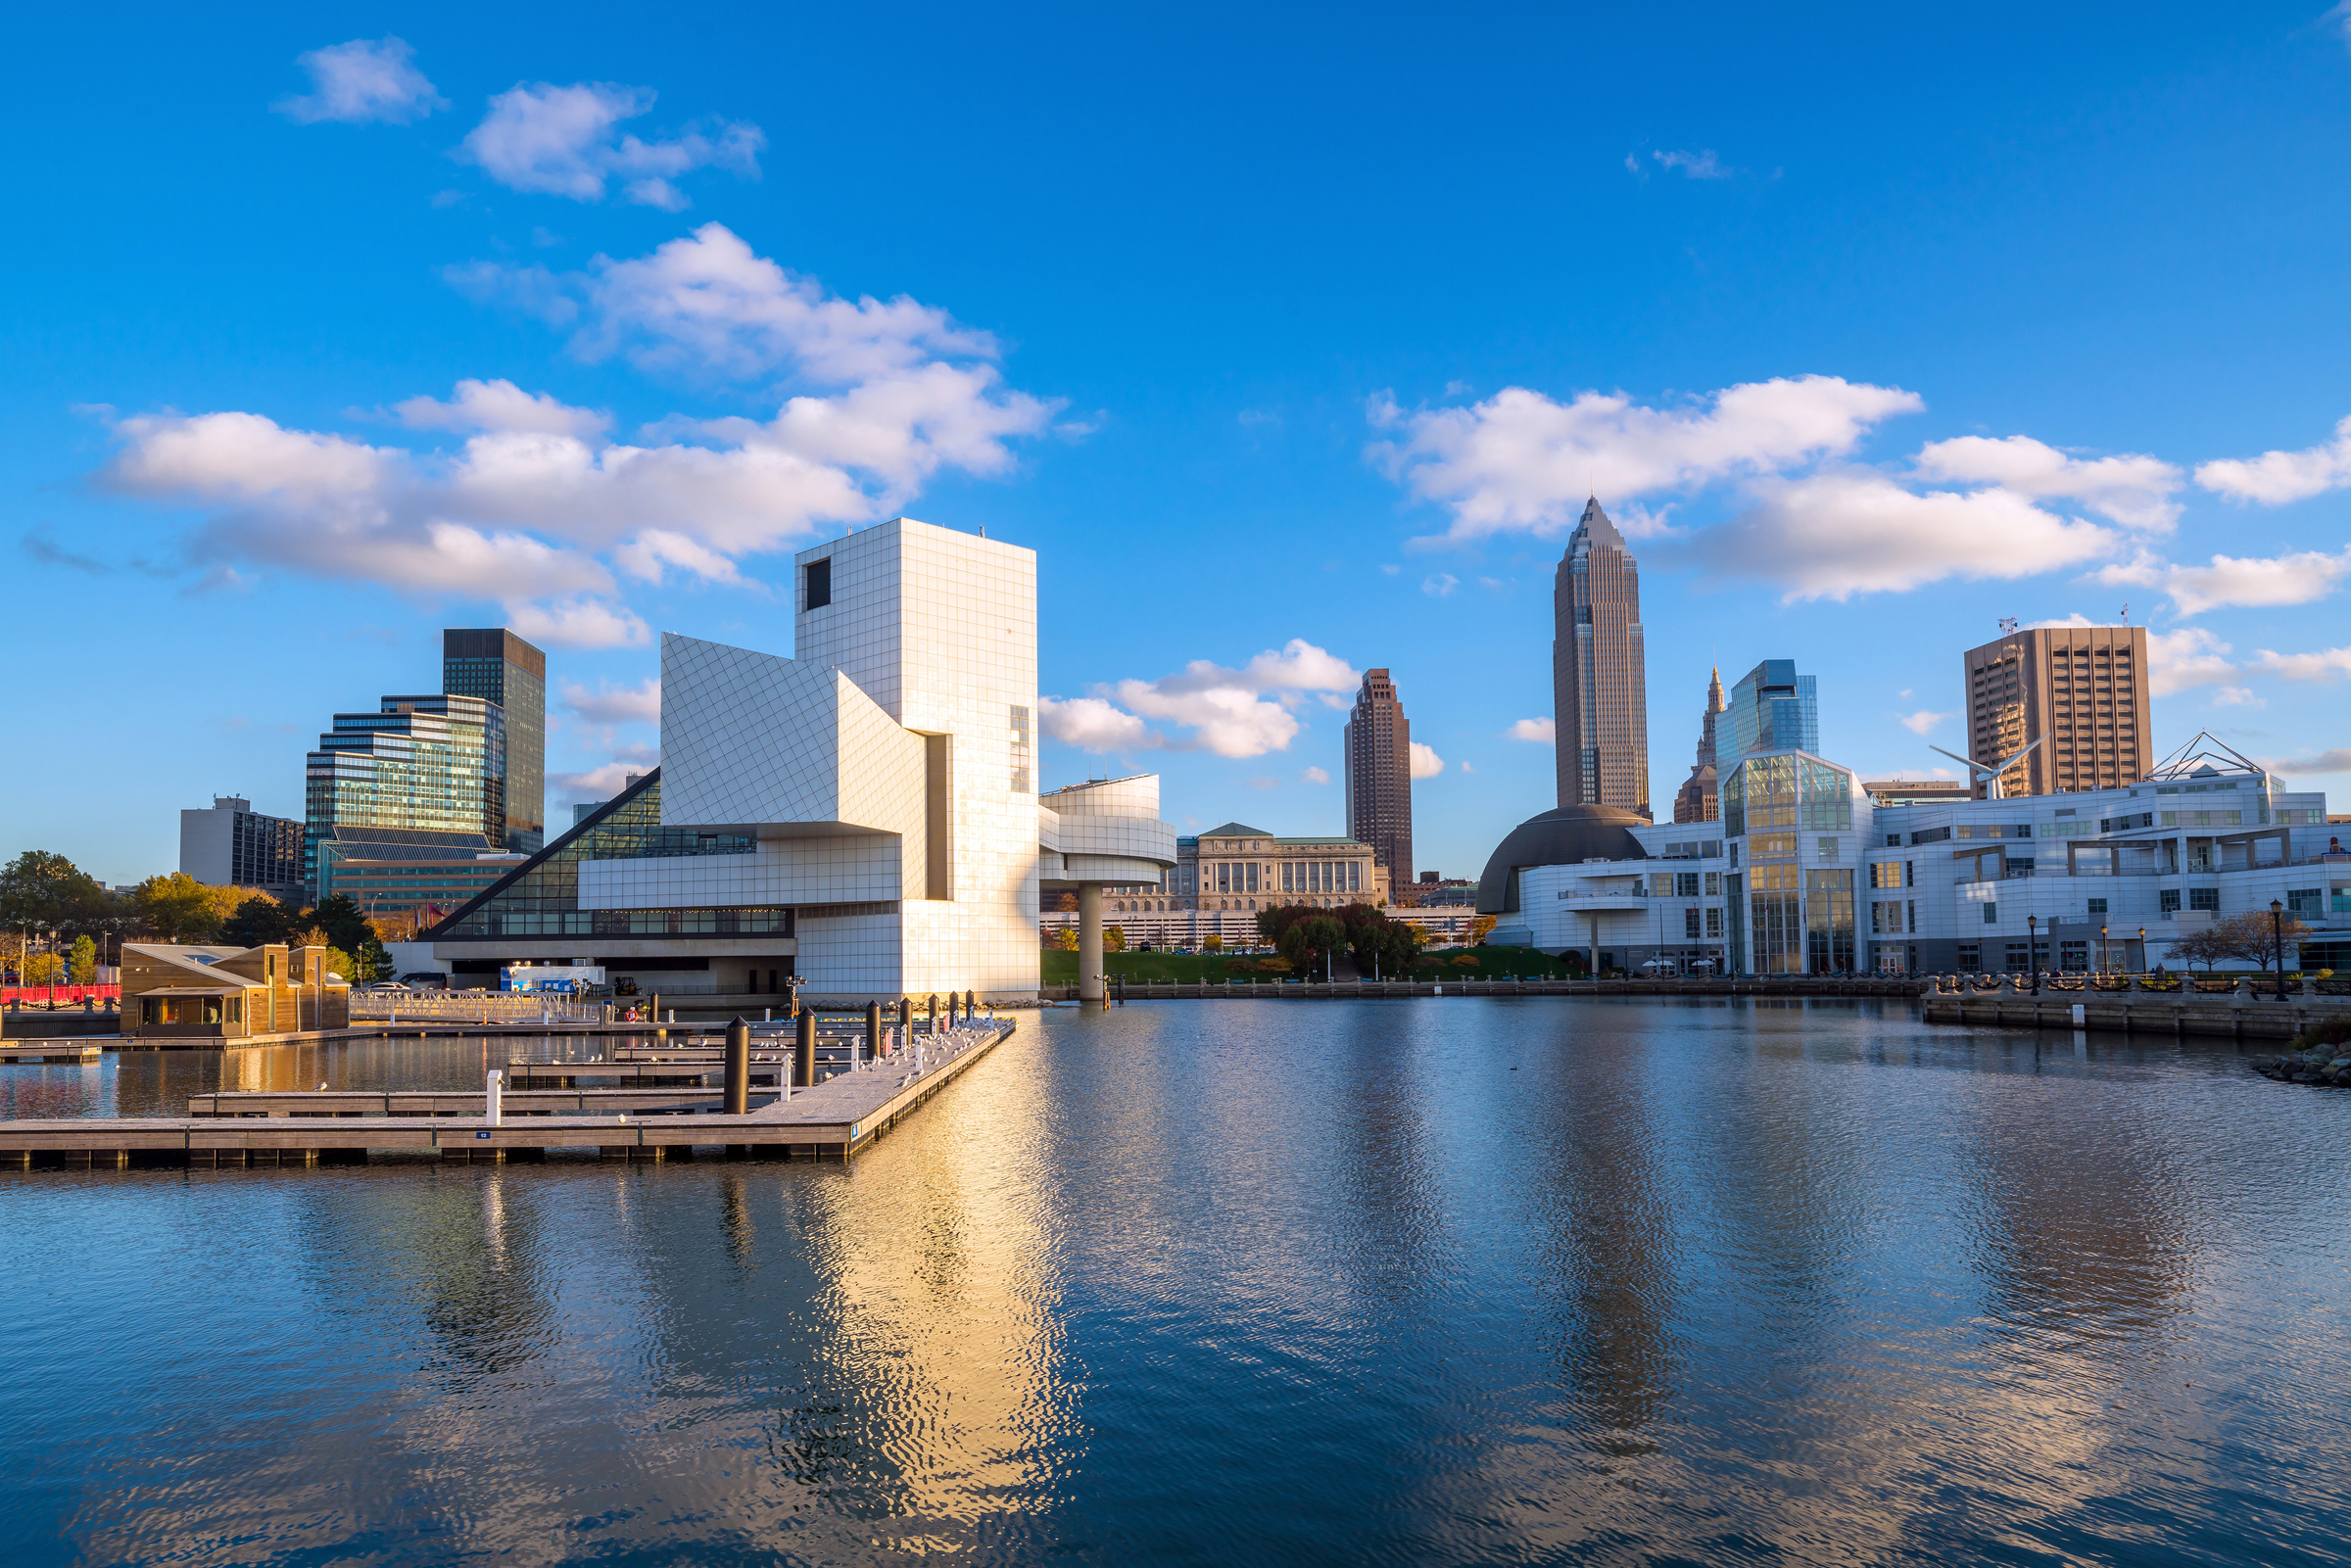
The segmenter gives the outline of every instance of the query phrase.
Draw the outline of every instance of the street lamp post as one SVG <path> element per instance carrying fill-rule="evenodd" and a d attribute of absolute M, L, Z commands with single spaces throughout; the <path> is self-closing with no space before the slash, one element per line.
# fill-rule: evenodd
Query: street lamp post
<path fill-rule="evenodd" d="M 2102 974 L 2111 973 L 2111 962 L 2109 937 L 2110 926 L 2100 925 L 2100 971 Z"/>
<path fill-rule="evenodd" d="M 2032 994 L 2038 996 L 2040 992 L 2040 974 L 2039 966 L 2038 929 L 2039 921 L 2037 915 L 2028 915 L 2029 942 L 2028 964 L 2032 974 Z"/>
<path fill-rule="evenodd" d="M 2282 929 L 2281 921 L 2283 906 L 2280 901 L 2273 899 L 2270 906 L 2273 919 L 2273 929 L 2277 975 L 2276 999 L 2281 1002 L 2286 1001 L 2282 950 Z"/>
<path fill-rule="evenodd" d="M 2139 973 L 2143 974 L 2148 971 L 2146 941 L 2146 929 L 2142 925 L 2138 929 L 2138 939 L 2140 943 L 2139 956 Z"/>

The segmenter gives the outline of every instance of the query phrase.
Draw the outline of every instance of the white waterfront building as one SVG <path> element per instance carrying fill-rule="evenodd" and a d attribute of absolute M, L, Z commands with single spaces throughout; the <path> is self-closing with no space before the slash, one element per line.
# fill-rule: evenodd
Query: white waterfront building
<path fill-rule="evenodd" d="M 1157 778 L 1145 775 L 1045 808 L 1036 795 L 1037 627 L 1035 554 L 1017 546 L 899 518 L 798 553 L 792 658 L 670 633 L 661 639 L 662 764 L 429 933 L 435 958 L 465 978 L 512 962 L 596 963 L 644 992 L 763 994 L 795 974 L 808 997 L 850 1001 L 969 991 L 1005 1001 L 1038 993 L 1040 876 L 1082 888 L 1157 877 L 1174 861 L 1174 829 L 1157 819 Z"/>
<path fill-rule="evenodd" d="M 1744 974 L 2183 968 L 2173 942 L 2217 919 L 2279 906 L 2312 929 L 2288 967 L 2351 969 L 2351 861 L 2327 825 L 2324 793 L 2300 790 L 2204 736 L 2133 785 L 2054 794 L 1875 807 L 1852 770 L 1799 749 L 1744 756 L 1721 780 L 1721 822 L 1658 827 L 1598 807 L 1571 807 L 1533 819 L 1507 838 L 1481 880 L 1481 906 L 1499 920 L 1490 941 L 1583 953 L 1602 969 L 1721 972 Z"/>

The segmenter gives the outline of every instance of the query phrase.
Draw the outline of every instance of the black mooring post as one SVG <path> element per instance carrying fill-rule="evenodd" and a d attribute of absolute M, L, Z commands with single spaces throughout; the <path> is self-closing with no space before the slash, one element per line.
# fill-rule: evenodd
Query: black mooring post
<path fill-rule="evenodd" d="M 866 1013 L 865 1048 L 867 1060 L 879 1062 L 881 1056 L 881 1009 L 878 1001 L 869 1001 Z"/>
<path fill-rule="evenodd" d="M 965 994 L 965 1021 L 967 1024 L 973 1021 L 976 1015 L 976 1004 L 975 993 L 968 989 Z"/>
<path fill-rule="evenodd" d="M 927 1020 L 930 1032 L 936 1034 L 937 1029 L 938 997 L 935 992 L 928 997 L 927 1010 Z"/>
<path fill-rule="evenodd" d="M 793 1069 L 793 1080 L 796 1087 L 812 1087 L 815 1082 L 816 1061 L 816 1017 L 812 1010 L 803 1008 L 799 1015 Z"/>
<path fill-rule="evenodd" d="M 902 1049 L 912 1041 L 911 1026 L 912 1010 L 910 997 L 902 996 L 897 1005 L 897 1016 L 896 1021 L 899 1033 L 899 1042 Z"/>
<path fill-rule="evenodd" d="M 738 1017 L 727 1027 L 725 1039 L 725 1113 L 734 1117 L 748 1113 L 750 1039 L 749 1026 L 744 1019 Z"/>

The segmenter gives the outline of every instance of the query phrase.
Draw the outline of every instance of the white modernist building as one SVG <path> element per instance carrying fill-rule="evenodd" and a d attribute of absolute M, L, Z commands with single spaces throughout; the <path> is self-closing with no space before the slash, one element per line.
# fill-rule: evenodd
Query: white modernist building
<path fill-rule="evenodd" d="M 1156 876 L 1174 859 L 1174 829 L 1157 820 L 1157 778 L 1144 776 L 1041 807 L 1034 788 L 1037 641 L 1034 553 L 1023 547 L 899 518 L 796 555 L 793 658 L 670 634 L 661 641 L 663 764 L 430 933 L 437 957 L 476 974 L 500 957 L 599 964 L 643 991 L 762 993 L 794 974 L 810 998 L 850 1001 L 968 990 L 1000 1000 L 1034 996 L 1039 987 L 1039 876 L 1090 886 Z"/>
<path fill-rule="evenodd" d="M 2301 791 L 2203 736 L 2135 784 L 2104 790 L 1875 807 L 1853 772 L 1808 752 L 1782 749 L 1746 756 L 1722 778 L 1720 823 L 1668 826 L 1588 819 L 1606 808 L 1576 807 L 1535 818 L 1505 840 L 1480 884 L 1498 926 L 1488 940 L 1583 953 L 1599 968 L 1783 974 L 2183 968 L 2172 944 L 2217 919 L 2279 906 L 2312 932 L 2286 959 L 2305 968 L 2351 968 L 2351 860 L 2327 826 L 2324 794 Z"/>

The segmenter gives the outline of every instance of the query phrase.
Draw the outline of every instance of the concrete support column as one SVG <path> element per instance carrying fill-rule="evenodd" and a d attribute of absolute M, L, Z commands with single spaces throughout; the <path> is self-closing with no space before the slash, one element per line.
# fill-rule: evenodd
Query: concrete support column
<path fill-rule="evenodd" d="M 1104 932 L 1102 915 L 1102 888 L 1099 883 L 1083 882 L 1080 884 L 1080 940 L 1079 945 L 1080 1000 L 1084 1003 L 1101 1003 L 1105 1001 L 1105 989 L 1102 974 L 1104 964 Z"/>

